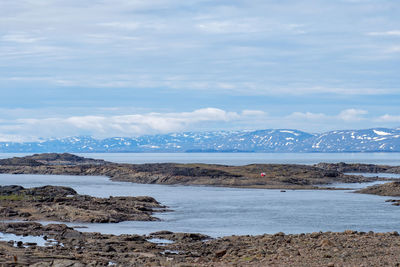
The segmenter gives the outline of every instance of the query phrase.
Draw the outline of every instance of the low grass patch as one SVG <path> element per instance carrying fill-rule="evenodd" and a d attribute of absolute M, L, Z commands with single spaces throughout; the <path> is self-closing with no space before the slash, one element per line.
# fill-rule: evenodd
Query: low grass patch
<path fill-rule="evenodd" d="M 6 200 L 17 201 L 26 200 L 27 198 L 26 196 L 22 195 L 12 194 L 14 195 L 0 195 L 0 201 L 2 200 Z"/>

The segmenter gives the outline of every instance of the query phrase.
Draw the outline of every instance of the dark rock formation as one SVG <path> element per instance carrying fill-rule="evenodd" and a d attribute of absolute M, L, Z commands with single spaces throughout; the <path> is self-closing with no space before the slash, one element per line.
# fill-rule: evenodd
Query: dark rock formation
<path fill-rule="evenodd" d="M 392 182 L 388 183 L 370 186 L 356 191 L 356 193 L 371 194 L 383 196 L 393 196 L 400 197 L 400 182 Z"/>
<path fill-rule="evenodd" d="M 319 163 L 315 165 L 317 167 L 326 170 L 331 171 L 335 171 L 343 173 L 343 172 L 347 172 L 372 173 L 400 173 L 400 167 L 384 165 L 367 164 L 353 163 L 347 163 L 341 162 L 339 163 Z"/>
<path fill-rule="evenodd" d="M 0 161 L 0 165 L 17 166 L 30 166 L 34 167 L 35 166 L 39 166 L 44 165 L 44 164 L 32 159 L 27 158 L 23 158 L 15 157 L 13 158 L 5 159 L 1 159 Z"/>
<path fill-rule="evenodd" d="M 59 154 L 61 153 L 44 153 L 42 154 L 35 154 L 31 156 L 27 156 L 26 158 L 32 160 L 34 160 L 47 165 L 79 165 L 88 164 L 99 165 L 105 164 L 109 163 L 103 160 L 93 159 L 81 157 L 73 154 L 65 153 Z"/>
<path fill-rule="evenodd" d="M 8 159 L 4 159 L 0 160 L 0 165 L 21 166 L 29 166 L 54 165 L 89 165 L 87 164 L 96 165 L 101 165 L 109 163 L 103 160 L 101 160 L 86 158 L 71 154 L 67 153 L 45 153 L 41 154 L 35 154 L 31 156 L 20 157 L 16 157 Z"/>
<path fill-rule="evenodd" d="M 45 220 L 69 222 L 87 222 L 112 223 L 130 220 L 141 220 L 146 221 L 158 219 L 151 216 L 154 210 L 161 211 L 165 211 L 165 206 L 160 205 L 155 199 L 147 196 L 137 197 L 120 197 L 98 198 L 85 195 L 78 195 L 76 191 L 71 188 L 56 186 L 46 186 L 26 189 L 20 186 L 0 186 L 0 218 L 8 220 Z"/>

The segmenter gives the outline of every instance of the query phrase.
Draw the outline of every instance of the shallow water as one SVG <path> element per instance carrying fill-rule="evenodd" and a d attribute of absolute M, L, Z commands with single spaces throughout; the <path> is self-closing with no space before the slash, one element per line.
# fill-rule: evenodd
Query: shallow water
<path fill-rule="evenodd" d="M 338 183 L 322 185 L 323 186 L 338 188 L 358 189 L 365 188 L 365 187 L 380 184 L 386 183 L 389 181 L 372 181 L 374 182 L 360 183 Z M 353 175 L 360 175 L 366 177 L 376 177 L 394 179 L 392 180 L 400 179 L 400 174 L 384 173 L 346 173 L 344 174 Z"/>
<path fill-rule="evenodd" d="M 20 175 L 0 174 L 0 185 L 20 184 L 25 187 L 41 186 L 50 184 L 68 186 L 72 187 L 81 194 L 87 194 L 100 197 L 117 196 L 131 196 L 146 195 L 154 197 L 163 204 L 168 206 L 175 211 L 155 214 L 163 221 L 155 222 L 124 222 L 116 224 L 89 224 L 77 223 L 68 225 L 81 225 L 89 227 L 78 230 L 83 231 L 92 231 L 116 234 L 146 234 L 157 231 L 166 230 L 177 232 L 196 232 L 216 236 L 274 233 L 278 232 L 295 233 L 321 231 L 342 231 L 349 229 L 364 231 L 400 231 L 400 208 L 384 202 L 388 197 L 358 194 L 342 190 L 329 191 L 325 190 L 287 190 L 283 193 L 278 190 L 224 188 L 218 187 L 151 185 L 120 182 L 112 182 L 107 177 L 30 175 Z"/>
<path fill-rule="evenodd" d="M 150 238 L 152 239 L 148 239 L 146 240 L 152 243 L 163 245 L 167 244 L 171 244 L 175 242 L 174 241 L 165 239 L 155 238 Z"/>
<path fill-rule="evenodd" d="M 56 243 L 56 241 L 52 239 L 49 239 L 45 240 L 43 236 L 25 236 L 17 235 L 9 233 L 1 233 L 0 231 L 0 241 L 14 241 L 14 246 L 17 246 L 17 242 L 22 241 L 20 242 L 27 243 L 36 243 L 37 246 L 49 246 Z M 22 246 L 26 247 L 29 246 L 25 244 Z"/>
<path fill-rule="evenodd" d="M 355 175 L 361 175 L 367 177 L 378 177 L 385 178 L 396 179 L 400 179 L 400 174 L 388 173 L 346 173 L 344 174 Z"/>
<path fill-rule="evenodd" d="M 323 187 L 330 187 L 342 189 L 350 189 L 355 190 L 364 188 L 370 186 L 387 183 L 389 181 L 372 181 L 374 182 L 360 183 L 341 183 L 325 184 L 320 186 Z"/>

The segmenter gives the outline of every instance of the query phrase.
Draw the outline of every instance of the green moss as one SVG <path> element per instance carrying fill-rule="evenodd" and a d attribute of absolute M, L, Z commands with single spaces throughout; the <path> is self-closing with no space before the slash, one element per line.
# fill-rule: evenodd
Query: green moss
<path fill-rule="evenodd" d="M 0 200 L 4 200 L 19 201 L 27 199 L 26 196 L 22 195 L 12 194 L 14 195 L 8 195 L 0 196 Z"/>
<path fill-rule="evenodd" d="M 45 197 L 41 196 L 34 196 L 22 194 L 13 194 L 11 195 L 0 195 L 0 201 L 3 200 L 20 201 L 36 201 L 41 200 Z"/>
<path fill-rule="evenodd" d="M 250 261 L 255 257 L 251 256 L 246 256 L 241 258 L 243 259 L 242 260 L 246 261 Z"/>

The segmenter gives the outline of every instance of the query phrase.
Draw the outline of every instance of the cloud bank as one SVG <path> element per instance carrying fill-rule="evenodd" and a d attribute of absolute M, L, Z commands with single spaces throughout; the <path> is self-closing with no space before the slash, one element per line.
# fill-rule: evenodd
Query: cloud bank
<path fill-rule="evenodd" d="M 369 113 L 364 110 L 348 109 L 332 115 L 322 113 L 300 112 L 294 112 L 285 116 L 272 115 L 260 110 L 244 110 L 240 112 L 233 112 L 211 107 L 186 112 L 174 113 L 150 113 L 109 116 L 81 116 L 33 119 L 27 118 L 10 121 L 4 120 L 0 122 L 0 141 L 33 141 L 42 138 L 49 138 L 88 135 L 98 138 L 115 137 L 128 137 L 152 134 L 162 134 L 174 132 L 220 130 L 233 130 L 283 128 L 290 128 L 305 129 L 298 126 L 306 127 L 316 132 L 334 130 L 336 125 L 340 124 L 354 129 L 363 127 L 372 121 L 382 126 L 390 126 L 394 123 L 400 123 L 400 116 L 386 114 L 371 118 L 364 117 Z"/>
<path fill-rule="evenodd" d="M 399 29 L 392 27 L 400 22 L 397 16 L 400 6 L 394 1 L 316 1 L 312 0 L 300 1 L 223 1 L 129 0 L 83 2 L 78 0 L 62 1 L 23 1 L 3 1 L 0 5 L 0 55 L 2 59 L 0 65 L 7 68 L 0 77 L 0 84 L 23 91 L 27 81 L 36 87 L 82 87 L 92 91 L 94 87 L 123 88 L 164 88 L 186 90 L 226 91 L 243 95 L 288 93 L 307 94 L 398 94 L 398 76 L 391 72 L 393 60 L 399 61 L 398 46 Z M 372 72 L 375 79 L 369 78 Z"/>

